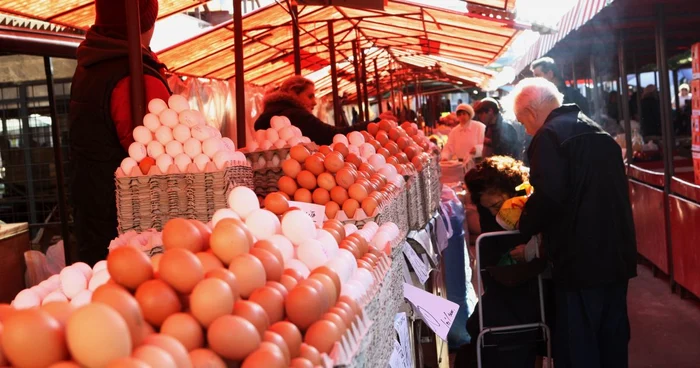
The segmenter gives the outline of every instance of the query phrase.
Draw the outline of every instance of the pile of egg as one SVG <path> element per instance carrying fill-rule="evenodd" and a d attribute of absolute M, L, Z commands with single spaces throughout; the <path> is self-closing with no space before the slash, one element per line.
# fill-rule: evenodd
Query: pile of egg
<path fill-rule="evenodd" d="M 154 248 L 162 245 L 162 233 L 154 229 L 149 229 L 140 233 L 139 233 L 134 230 L 127 231 L 111 241 L 108 249 L 111 251 L 119 247 L 126 246 L 131 246 L 139 249 L 145 252 L 149 252 Z"/>
<path fill-rule="evenodd" d="M 137 126 L 133 132 L 134 142 L 129 146 L 128 155 L 117 170 L 117 176 L 131 176 L 202 172 L 220 170 L 237 162 L 245 162 L 245 155 L 236 151 L 233 141 L 227 137 L 223 137 L 217 129 L 206 124 L 205 118 L 201 112 L 190 109 L 187 99 L 180 95 L 172 95 L 167 103 L 160 99 L 152 99 L 148 105 L 148 113 L 144 117 L 142 126 Z"/>
<path fill-rule="evenodd" d="M 302 135 L 301 130 L 297 127 L 292 125 L 289 119 L 284 116 L 273 116 L 270 121 L 271 128 L 266 129 L 256 130 L 254 136 L 254 140 L 247 144 L 246 149 L 249 153 L 259 150 L 279 149 L 286 147 L 294 146 L 311 142 L 309 138 Z"/>
<path fill-rule="evenodd" d="M 399 232 L 395 225 L 369 223 L 361 229 L 335 221 L 326 222 L 322 228 L 316 228 L 311 218 L 303 212 L 292 208 L 279 217 L 259 207 L 256 195 L 248 188 L 238 187 L 228 195 L 230 208 L 219 210 L 210 225 L 195 220 L 173 219 L 165 224 L 162 235 L 165 252 L 150 258 L 135 246 L 118 246 L 110 252 L 106 261 L 98 263 L 94 269 L 78 264 L 66 268 L 66 285 L 73 287 L 77 274 L 87 280 L 82 272 L 94 272 L 89 284 L 100 275 L 106 275 L 85 302 L 51 301 L 39 306 L 38 301 L 26 302 L 27 296 L 18 297 L 13 306 L 0 305 L 0 366 L 35 367 L 222 367 L 303 367 L 328 366 L 328 355 L 349 331 L 364 326 L 361 305 L 369 290 L 377 289 L 379 272 L 387 272 L 386 249 Z"/>

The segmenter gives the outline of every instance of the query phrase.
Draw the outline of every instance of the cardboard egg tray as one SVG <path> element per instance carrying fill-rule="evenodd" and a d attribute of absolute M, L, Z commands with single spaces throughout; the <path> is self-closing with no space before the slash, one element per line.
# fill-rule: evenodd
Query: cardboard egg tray
<path fill-rule="evenodd" d="M 252 168 L 253 172 L 253 176 L 254 190 L 257 195 L 264 198 L 267 194 L 278 191 L 277 183 L 280 177 L 284 175 L 281 168 L 282 162 L 289 157 L 289 152 L 292 147 L 284 147 L 279 149 L 259 150 L 248 152 L 245 148 L 241 150 L 245 155 L 248 162 Z M 318 146 L 315 143 L 303 144 L 312 153 L 318 150 Z"/>
<path fill-rule="evenodd" d="M 130 230 L 141 232 L 152 228 L 160 231 L 165 223 L 172 218 L 178 218 L 196 219 L 206 223 L 210 221 L 216 210 L 227 207 L 227 196 L 232 189 L 238 186 L 246 186 L 253 189 L 253 175 L 250 166 L 242 164 L 211 172 L 125 177 L 115 178 L 118 222 L 118 232 L 122 234 Z"/>

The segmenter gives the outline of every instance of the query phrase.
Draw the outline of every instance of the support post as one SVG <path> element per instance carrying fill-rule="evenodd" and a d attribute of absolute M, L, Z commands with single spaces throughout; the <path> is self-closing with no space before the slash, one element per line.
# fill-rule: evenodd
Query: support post
<path fill-rule="evenodd" d="M 678 69 L 674 69 L 672 72 L 673 77 L 674 95 L 674 107 L 676 111 L 680 111 L 680 99 L 679 97 L 680 93 L 679 88 L 678 73 Z"/>
<path fill-rule="evenodd" d="M 330 56 L 332 94 L 332 98 L 334 115 L 334 121 L 336 126 L 343 126 L 341 117 L 341 109 L 339 101 L 339 95 L 337 77 L 337 70 L 335 49 L 334 34 L 334 28 L 333 21 L 328 21 L 327 26 L 329 38 L 328 39 L 328 45 Z"/>
<path fill-rule="evenodd" d="M 414 75 L 414 100 L 416 117 L 418 115 L 419 109 L 419 89 L 418 91 L 419 85 L 419 79 L 417 75 Z"/>
<path fill-rule="evenodd" d="M 301 61 L 300 40 L 300 36 L 298 18 L 298 10 L 296 5 L 292 5 L 290 9 L 291 13 L 292 21 L 292 31 L 293 45 L 294 65 L 295 75 L 301 75 Z"/>
<path fill-rule="evenodd" d="M 393 115 L 394 112 L 395 114 L 396 104 L 395 97 L 393 73 L 395 71 L 391 68 L 389 72 L 390 86 L 390 95 L 392 108 L 390 109 Z"/>
<path fill-rule="evenodd" d="M 593 90 L 592 103 L 593 111 L 592 115 L 595 121 L 598 122 L 600 121 L 600 89 L 599 89 L 597 73 L 594 55 L 591 53 L 590 60 L 590 66 L 591 78 L 593 82 L 593 87 L 592 92 Z"/>
<path fill-rule="evenodd" d="M 23 153 L 26 179 L 26 195 L 30 224 L 35 224 L 38 222 L 36 210 L 36 198 L 34 185 L 35 185 L 33 174 L 34 163 L 32 161 L 32 134 L 29 122 L 29 105 L 27 93 L 27 85 L 19 85 L 19 92 L 20 103 L 21 135 L 20 147 Z M 32 237 L 36 234 L 32 233 Z"/>
<path fill-rule="evenodd" d="M 245 147 L 246 143 L 246 116 L 245 105 L 244 66 L 243 43 L 243 34 L 241 0 L 233 0 L 234 45 L 235 81 L 236 130 L 236 147 Z"/>
<path fill-rule="evenodd" d="M 377 60 L 376 57 L 373 61 L 373 63 L 375 74 L 375 86 L 378 109 L 379 114 L 383 113 L 382 100 L 382 93 L 380 87 L 380 76 L 377 64 Z"/>
<path fill-rule="evenodd" d="M 353 39 L 352 43 L 353 59 L 353 65 L 355 73 L 356 96 L 358 108 L 358 115 L 360 119 L 364 116 L 363 111 L 363 107 L 362 90 L 359 67 L 360 63 L 358 58 L 358 54 L 357 41 Z"/>
<path fill-rule="evenodd" d="M 618 55 L 618 60 L 620 79 L 620 95 L 621 99 L 619 103 L 622 105 L 622 116 L 624 123 L 626 146 L 627 147 L 626 154 L 627 164 L 631 163 L 633 158 L 632 141 L 632 136 L 629 105 L 629 97 L 626 66 L 624 41 L 622 33 L 618 33 L 618 43 L 617 47 Z"/>
<path fill-rule="evenodd" d="M 138 125 L 142 125 L 146 109 L 142 54 L 139 2 L 132 0 L 125 0 L 127 32 L 128 55 L 130 74 L 130 90 L 131 116 L 133 124 Z"/>
<path fill-rule="evenodd" d="M 365 114 L 365 121 L 370 121 L 370 108 L 368 91 L 368 87 L 367 83 L 368 83 L 366 63 L 366 57 L 365 50 L 360 49 L 361 59 L 361 66 L 363 93 L 365 108 L 364 112 Z"/>
<path fill-rule="evenodd" d="M 675 283 L 672 250 L 672 242 L 669 198 L 670 192 L 671 180 L 674 174 L 673 159 L 673 150 L 675 145 L 670 115 L 670 89 L 668 73 L 667 57 L 666 48 L 665 11 L 663 5 L 659 4 L 655 10 L 657 17 L 657 21 L 655 29 L 656 53 L 657 65 L 659 70 L 661 118 L 664 164 L 664 207 L 665 229 L 669 277 L 671 290 L 674 290 Z"/>
<path fill-rule="evenodd" d="M 635 72 L 635 78 L 637 86 L 636 100 L 637 110 L 637 121 L 641 124 L 642 117 L 641 116 L 641 102 L 643 90 L 644 89 L 641 85 L 641 77 L 637 63 L 637 56 L 635 52 L 633 61 L 633 65 Z"/>

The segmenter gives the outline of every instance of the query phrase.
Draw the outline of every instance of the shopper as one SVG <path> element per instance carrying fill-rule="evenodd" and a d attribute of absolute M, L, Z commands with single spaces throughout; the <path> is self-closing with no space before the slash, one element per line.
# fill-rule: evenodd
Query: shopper
<path fill-rule="evenodd" d="M 456 115 L 459 124 L 450 131 L 447 142 L 444 147 L 441 156 L 443 160 L 449 160 L 455 158 L 466 163 L 474 158 L 481 157 L 484 143 L 485 131 L 485 125 L 480 122 L 471 120 L 474 118 L 474 109 L 469 105 L 463 103 L 457 106 Z"/>
<path fill-rule="evenodd" d="M 284 81 L 278 89 L 267 94 L 264 98 L 264 108 L 262 113 L 256 121 L 254 126 L 256 130 L 271 128 L 270 121 L 273 116 L 286 116 L 292 124 L 300 129 L 303 135 L 308 137 L 314 142 L 321 145 L 331 144 L 334 134 L 344 134 L 353 131 L 366 129 L 367 123 L 355 122 L 349 127 L 340 127 L 328 125 L 316 117 L 312 112 L 316 105 L 315 87 L 313 82 L 301 76 L 293 76 Z"/>
<path fill-rule="evenodd" d="M 77 51 L 77 67 L 72 82 L 69 114 L 71 159 L 73 169 L 71 181 L 71 197 L 74 213 L 74 229 L 79 249 L 79 259 L 91 265 L 106 257 L 108 244 L 117 236 L 117 214 L 115 196 L 114 173 L 127 154 L 128 147 L 133 141 L 132 132 L 136 122 L 131 121 L 129 67 L 125 7 L 123 2 L 110 0 L 96 0 L 95 5 L 96 16 L 95 23 L 88 31 Z M 150 50 L 149 46 L 158 12 L 158 0 L 139 0 L 144 79 L 147 100 L 155 98 L 168 99 L 170 93 L 167 83 L 162 74 L 164 67 Z"/>
<path fill-rule="evenodd" d="M 484 147 L 483 157 L 488 157 L 496 155 L 508 156 L 519 159 L 521 154 L 522 146 L 519 142 L 517 133 L 515 129 L 509 122 L 505 121 L 501 113 L 500 104 L 495 99 L 489 98 L 485 98 L 475 104 L 475 118 L 486 126 L 485 130 Z"/>
<path fill-rule="evenodd" d="M 577 104 L 584 114 L 589 115 L 590 112 L 588 102 L 584 96 L 576 88 L 567 86 L 563 81 L 561 72 L 553 59 L 549 57 L 544 57 L 534 61 L 531 65 L 531 70 L 535 78 L 536 77 L 542 77 L 555 84 L 564 97 L 563 103 L 568 104 Z"/>
<path fill-rule="evenodd" d="M 576 105 L 562 105 L 563 96 L 552 83 L 542 78 L 528 78 L 517 84 L 512 93 L 514 112 L 529 134 L 534 135 L 528 154 L 530 161 L 530 182 L 535 189 L 525 206 L 519 222 L 519 230 L 526 236 L 542 233 L 547 256 L 553 261 L 553 279 L 556 285 L 556 330 L 554 344 L 557 368 L 580 367 L 628 367 L 628 344 L 630 336 L 626 299 L 628 280 L 636 275 L 636 240 L 626 176 L 620 146 L 594 122 L 584 115 Z"/>

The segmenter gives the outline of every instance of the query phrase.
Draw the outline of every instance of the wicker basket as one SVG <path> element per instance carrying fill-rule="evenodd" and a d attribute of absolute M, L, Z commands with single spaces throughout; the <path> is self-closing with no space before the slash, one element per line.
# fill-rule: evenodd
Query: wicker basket
<path fill-rule="evenodd" d="M 216 210 L 227 207 L 227 194 L 236 186 L 247 186 L 253 190 L 253 177 L 251 168 L 246 165 L 238 165 L 214 172 L 174 174 L 115 178 L 118 222 L 118 230 L 120 234 L 130 230 L 141 232 L 153 228 L 161 231 L 163 226 L 170 218 L 182 218 L 195 219 L 208 223 Z"/>
<path fill-rule="evenodd" d="M 407 194 L 407 204 L 406 208 L 409 227 L 410 230 L 417 230 L 422 228 L 422 226 L 426 221 L 424 201 L 425 201 L 424 194 L 420 182 L 420 177 L 416 175 L 412 175 L 406 180 Z"/>
<path fill-rule="evenodd" d="M 281 168 L 282 162 L 288 158 L 291 147 L 284 147 L 279 149 L 259 150 L 251 152 L 247 152 L 245 148 L 241 150 L 245 155 L 248 162 L 253 169 L 253 178 L 254 190 L 258 196 L 264 198 L 267 194 L 278 191 L 277 183 L 280 177 L 284 175 Z M 315 143 L 303 144 L 309 151 L 314 152 L 318 150 L 318 146 Z M 261 158 L 265 160 L 265 166 L 260 166 Z"/>

